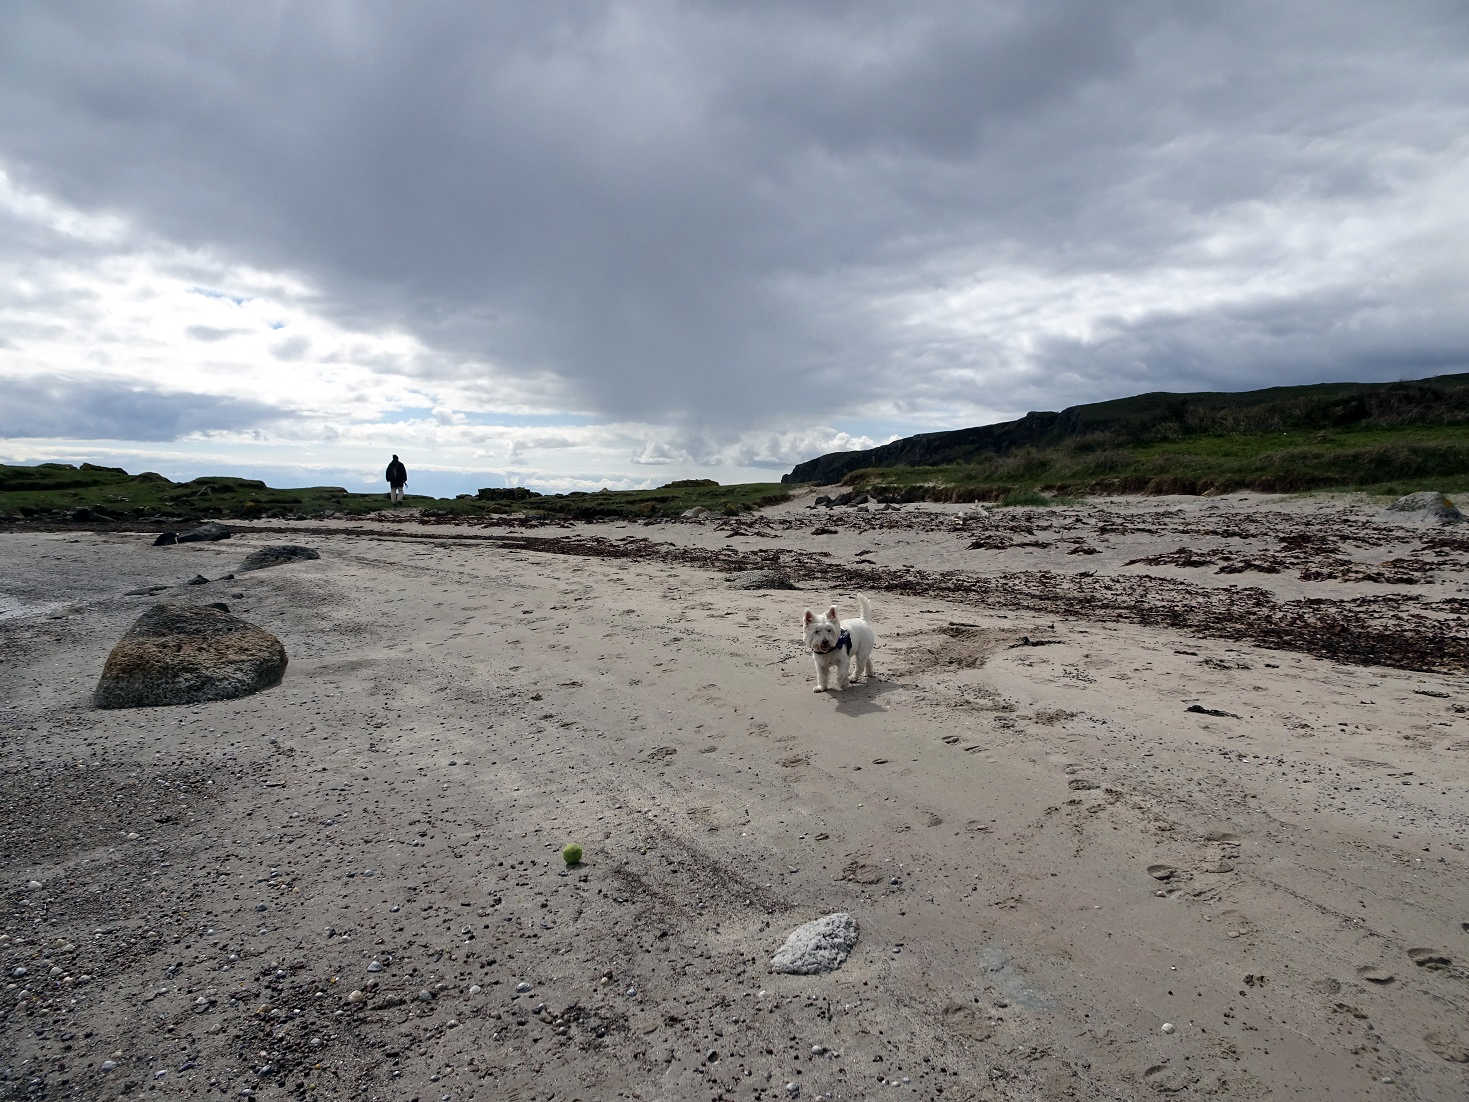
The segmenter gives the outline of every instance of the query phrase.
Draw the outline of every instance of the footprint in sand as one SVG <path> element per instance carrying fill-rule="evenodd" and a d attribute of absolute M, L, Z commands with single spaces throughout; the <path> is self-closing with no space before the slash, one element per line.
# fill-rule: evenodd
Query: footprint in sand
<path fill-rule="evenodd" d="M 959 1003 L 949 1003 L 943 1008 L 941 1016 L 944 1026 L 970 1039 L 977 1041 L 985 1041 L 991 1037 L 993 1030 L 985 1016 L 975 1007 Z"/>
<path fill-rule="evenodd" d="M 850 862 L 843 868 L 840 879 L 863 885 L 875 885 L 884 879 L 885 874 L 881 868 L 872 864 L 855 860 Z"/>
<path fill-rule="evenodd" d="M 961 736 L 955 735 L 947 735 L 942 737 L 942 741 L 947 745 L 955 745 L 961 741 Z"/>
<path fill-rule="evenodd" d="M 1434 971 L 1441 971 L 1449 968 L 1452 962 L 1448 956 L 1429 948 L 1420 947 L 1418 948 L 1410 948 L 1407 952 L 1409 959 L 1419 967 Z"/>
<path fill-rule="evenodd" d="M 1068 783 L 1068 789 L 1075 791 L 1080 791 L 1095 790 L 1101 786 L 1097 782 L 1088 778 L 1077 777 L 1072 779 Z"/>
<path fill-rule="evenodd" d="M 925 826 L 930 828 L 942 825 L 944 821 L 943 817 L 935 812 L 930 811 L 926 813 Z"/>
<path fill-rule="evenodd" d="M 1469 1043 L 1460 1035 L 1441 1032 L 1430 1032 L 1424 1036 L 1425 1043 L 1434 1054 L 1447 1061 L 1458 1063 L 1469 1063 Z"/>
<path fill-rule="evenodd" d="M 1143 1078 L 1150 1088 L 1160 1093 L 1167 1094 L 1179 1093 L 1188 1090 L 1198 1078 L 1182 1070 L 1171 1068 L 1163 1064 L 1149 1066 L 1143 1073 Z"/>
<path fill-rule="evenodd" d="M 793 768 L 809 764 L 811 759 L 809 755 L 805 754 L 793 754 L 779 760 L 778 764 L 784 768 Z"/>
<path fill-rule="evenodd" d="M 1360 967 L 1356 970 L 1359 978 L 1377 985 L 1384 986 L 1394 983 L 1396 978 L 1394 974 L 1375 966 L 1365 965 Z"/>

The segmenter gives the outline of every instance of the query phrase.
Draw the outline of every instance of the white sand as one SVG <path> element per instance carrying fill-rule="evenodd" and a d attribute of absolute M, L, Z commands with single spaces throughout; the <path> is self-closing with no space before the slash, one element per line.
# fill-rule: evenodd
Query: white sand
<path fill-rule="evenodd" d="M 1230 601 L 1314 598 L 1397 632 L 1432 623 L 1462 642 L 1469 544 L 1346 499 L 1167 499 L 976 517 L 965 507 L 808 511 L 809 494 L 748 524 L 549 526 L 501 544 L 501 530 L 356 521 L 243 534 L 225 543 L 153 549 L 144 535 L 0 534 L 4 598 L 47 610 L 0 621 L 8 662 L 0 689 L 2 1098 L 173 1096 L 365 1098 L 705 1098 L 865 1097 L 1459 1099 L 1469 1096 L 1469 697 L 1464 674 L 1347 664 L 1155 617 L 1055 615 L 1046 593 L 1148 575 Z M 91 710 L 88 697 L 109 648 L 150 600 L 122 590 L 230 571 L 249 550 L 275 541 L 311 544 L 323 558 L 168 592 L 159 599 L 215 600 L 282 637 L 291 661 L 281 686 L 235 702 L 117 712 Z M 855 611 L 851 593 L 825 588 L 866 559 L 880 581 L 910 570 L 1029 578 L 1039 596 L 1003 606 L 877 589 L 877 683 L 816 695 L 798 624 L 805 604 Z M 1363 570 L 1403 557 L 1439 564 L 1413 586 L 1123 563 L 1186 546 L 1234 561 L 1280 552 L 1281 532 L 1359 534 L 1337 544 Z M 743 592 L 666 548 L 623 558 L 565 554 L 532 540 L 591 536 L 831 564 L 816 592 Z M 836 910 L 856 916 L 862 936 L 842 970 L 821 976 L 771 975 L 766 964 L 791 927 Z M 585 865 L 563 876 L 560 848 L 582 844 Z M 997 535 L 1051 547 L 970 548 Z"/>

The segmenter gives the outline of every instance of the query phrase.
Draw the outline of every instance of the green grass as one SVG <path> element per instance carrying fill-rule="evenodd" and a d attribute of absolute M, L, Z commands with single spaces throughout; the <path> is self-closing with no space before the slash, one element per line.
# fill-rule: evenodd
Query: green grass
<path fill-rule="evenodd" d="M 932 467 L 867 468 L 853 472 L 843 481 L 875 495 L 905 500 L 1001 501 L 1025 494 L 1194 493 L 1254 490 L 1277 492 L 1333 490 L 1395 495 L 1429 488 L 1457 494 L 1469 490 L 1469 427 L 1440 425 L 1325 431 L 1297 431 L 1199 436 L 1124 446 L 1107 437 L 1081 437 L 1051 448 L 1022 448 L 1003 456 L 989 456 L 975 462 Z"/>
<path fill-rule="evenodd" d="M 336 514 L 354 516 L 388 509 L 387 493 L 348 493 L 344 488 L 327 486 L 274 489 L 259 481 L 225 476 L 208 476 L 177 484 L 153 473 L 131 475 L 119 468 L 44 464 L 32 467 L 0 465 L 0 522 L 114 521 L 177 522 L 205 517 L 226 519 L 309 518 Z M 524 496 L 505 501 L 467 496 L 449 499 L 407 494 L 402 504 L 435 516 L 470 518 L 514 513 L 582 520 L 677 516 L 689 508 L 702 507 L 724 515 L 734 515 L 788 499 L 787 489 L 773 482 L 724 486 L 710 480 L 685 480 L 656 489 Z"/>

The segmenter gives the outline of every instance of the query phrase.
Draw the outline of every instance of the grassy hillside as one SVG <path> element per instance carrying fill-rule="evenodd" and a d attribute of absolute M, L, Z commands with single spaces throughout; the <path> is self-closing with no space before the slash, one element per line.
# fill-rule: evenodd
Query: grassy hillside
<path fill-rule="evenodd" d="M 389 506 L 384 493 L 357 494 L 332 486 L 273 489 L 258 480 L 213 475 L 178 484 L 150 471 L 132 476 L 120 468 L 49 463 L 36 466 L 0 466 L 0 525 L 133 522 L 151 525 L 176 524 L 201 519 L 305 518 L 374 513 Z M 487 516 L 514 513 L 584 520 L 623 517 L 676 516 L 688 508 L 703 507 L 719 513 L 738 513 L 786 499 L 788 492 L 778 484 L 721 485 L 709 480 L 687 480 L 651 490 L 538 495 L 526 490 L 489 490 L 448 500 L 407 494 L 404 505 L 434 516 Z"/>
<path fill-rule="evenodd" d="M 956 465 L 857 469 L 842 480 L 885 500 L 1000 500 L 1017 493 L 1032 492 L 1073 496 L 1091 493 L 1202 493 L 1248 489 L 1275 492 L 1333 489 L 1396 495 L 1428 488 L 1457 494 L 1469 491 L 1469 430 L 1461 425 L 1374 427 L 1336 431 L 1295 431 L 1201 435 L 1129 445 L 1085 437 L 1047 448 L 1025 448 Z"/>
<path fill-rule="evenodd" d="M 961 480 L 996 484 L 1044 477 L 1083 486 L 1087 479 L 1120 478 L 1129 489 L 1141 489 L 1157 477 L 1290 479 L 1297 459 L 1307 463 L 1298 488 L 1418 478 L 1421 473 L 1455 474 L 1467 467 L 1437 449 L 1469 434 L 1469 373 L 1416 381 L 1381 384 L 1338 383 L 1274 388 L 1238 393 L 1148 394 L 1050 412 L 1035 412 L 1013 422 L 913 436 L 865 451 L 831 453 L 795 466 L 782 482 L 836 482 L 858 471 L 966 467 Z M 1266 463 L 1261 456 L 1304 447 L 1307 453 Z M 896 481 L 928 480 L 929 476 L 891 475 Z M 1359 433 L 1369 434 L 1347 444 L 1332 441 Z"/>

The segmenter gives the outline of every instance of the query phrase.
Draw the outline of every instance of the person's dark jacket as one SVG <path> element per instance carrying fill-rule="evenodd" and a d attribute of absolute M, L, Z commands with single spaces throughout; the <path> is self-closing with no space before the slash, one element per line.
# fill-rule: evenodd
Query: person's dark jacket
<path fill-rule="evenodd" d="M 399 460 L 393 459 L 386 468 L 386 479 L 391 486 L 396 487 L 404 485 L 408 480 L 405 466 Z"/>

